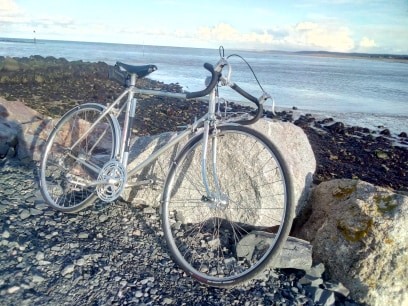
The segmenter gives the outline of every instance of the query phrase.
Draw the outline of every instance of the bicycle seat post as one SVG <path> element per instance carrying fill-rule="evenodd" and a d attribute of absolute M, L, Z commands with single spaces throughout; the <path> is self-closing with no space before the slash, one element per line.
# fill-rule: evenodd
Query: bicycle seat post
<path fill-rule="evenodd" d="M 128 85 L 132 86 L 135 86 L 137 77 L 138 76 L 134 73 L 130 74 L 131 78 L 130 79 L 130 84 Z"/>

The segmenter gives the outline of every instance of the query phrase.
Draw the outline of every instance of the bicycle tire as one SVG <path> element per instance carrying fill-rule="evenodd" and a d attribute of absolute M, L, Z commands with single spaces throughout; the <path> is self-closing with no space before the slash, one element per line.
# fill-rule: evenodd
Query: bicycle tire
<path fill-rule="evenodd" d="M 107 114 L 94 128 L 75 148 L 69 149 L 75 143 L 105 110 L 104 106 L 94 103 L 87 103 L 76 107 L 67 112 L 57 123 L 47 139 L 42 155 L 40 167 L 40 190 L 47 204 L 60 211 L 70 213 L 78 212 L 91 204 L 98 198 L 95 185 L 89 186 L 89 182 L 97 180 L 98 173 L 85 166 L 90 164 L 99 169 L 108 161 L 114 158 L 118 143 L 117 137 L 118 133 L 115 118 Z"/>
<path fill-rule="evenodd" d="M 215 135 L 209 137 L 208 148 L 207 176 L 211 179 L 210 188 L 217 188 L 212 173 L 216 172 L 225 201 L 217 204 L 209 201 L 202 178 L 201 165 L 203 135 L 199 134 L 190 140 L 177 156 L 171 166 L 164 186 L 161 217 L 164 235 L 171 255 L 176 262 L 185 272 L 204 284 L 217 287 L 233 287 L 252 278 L 268 265 L 273 265 L 290 231 L 294 213 L 292 182 L 287 165 L 279 150 L 265 135 L 245 126 L 235 125 L 219 126 Z M 212 140 L 217 137 L 216 171 L 212 169 L 211 152 Z"/>

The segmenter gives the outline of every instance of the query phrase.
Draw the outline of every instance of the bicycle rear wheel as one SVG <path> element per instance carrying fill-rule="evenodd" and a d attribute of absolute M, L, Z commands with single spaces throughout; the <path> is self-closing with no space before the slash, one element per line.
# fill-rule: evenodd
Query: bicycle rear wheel
<path fill-rule="evenodd" d="M 164 234 L 172 257 L 187 273 L 201 282 L 212 286 L 229 287 L 236 285 L 253 277 L 276 259 L 290 231 L 294 212 L 292 185 L 287 166 L 280 152 L 264 135 L 244 126 L 220 126 L 209 138 L 207 157 L 208 161 L 206 171 L 209 182 L 210 196 L 203 183 L 201 167 L 203 135 L 198 135 L 187 144 L 176 158 L 172 165 L 165 183 L 163 194 L 162 223 Z M 213 148 L 216 144 L 216 161 L 212 158 Z"/>
<path fill-rule="evenodd" d="M 83 209 L 97 199 L 96 191 L 96 184 L 91 185 L 98 177 L 99 172 L 103 165 L 114 157 L 117 144 L 117 132 L 113 118 L 109 115 L 102 118 L 90 132 L 89 128 L 98 119 L 105 109 L 102 105 L 90 103 L 81 105 L 71 110 L 60 119 L 49 136 L 42 155 L 40 170 L 40 190 L 45 200 L 51 207 L 64 212 L 76 212 Z M 83 136 L 82 140 L 76 143 Z"/>

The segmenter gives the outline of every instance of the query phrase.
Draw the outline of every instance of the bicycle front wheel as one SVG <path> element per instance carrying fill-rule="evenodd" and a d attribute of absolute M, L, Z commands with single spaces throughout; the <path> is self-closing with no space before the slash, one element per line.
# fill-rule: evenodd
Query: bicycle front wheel
<path fill-rule="evenodd" d="M 96 122 L 105 109 L 102 105 L 90 103 L 78 106 L 65 114 L 56 125 L 47 140 L 42 156 L 40 170 L 40 190 L 47 203 L 52 207 L 60 211 L 73 213 L 85 208 L 97 198 L 95 181 L 97 180 L 99 172 L 103 165 L 114 157 L 117 143 L 117 132 L 113 119 L 110 115 L 105 116 L 90 130 L 91 126 Z"/>
<path fill-rule="evenodd" d="M 208 183 L 203 183 L 202 159 L 203 153 L 203 135 L 198 135 L 189 142 L 176 158 L 171 167 L 166 181 L 163 193 L 162 224 L 165 237 L 172 257 L 189 275 L 206 284 L 219 287 L 230 287 L 236 285 L 253 277 L 276 259 L 290 231 L 294 212 L 292 185 L 287 166 L 282 156 L 273 143 L 262 134 L 244 126 L 231 126 L 220 126 L 211 132 L 208 143 L 207 157 L 208 161 L 205 171 Z"/>

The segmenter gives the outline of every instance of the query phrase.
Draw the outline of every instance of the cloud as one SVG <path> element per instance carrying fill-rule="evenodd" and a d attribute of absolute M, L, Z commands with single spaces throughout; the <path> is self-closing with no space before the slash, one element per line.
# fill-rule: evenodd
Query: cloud
<path fill-rule="evenodd" d="M 201 27 L 197 29 L 196 35 L 202 39 L 206 41 L 225 42 L 232 42 L 237 44 L 242 43 L 248 43 L 269 44 L 273 42 L 273 37 L 265 30 L 261 33 L 254 32 L 242 33 L 230 25 L 225 23 L 221 23 L 217 25 L 212 27 Z"/>
<path fill-rule="evenodd" d="M 377 46 L 377 45 L 373 39 L 370 39 L 366 37 L 363 37 L 360 42 L 359 45 L 362 48 L 372 48 Z"/>
<path fill-rule="evenodd" d="M 0 16 L 4 17 L 5 16 L 13 16 L 20 13 L 20 9 L 14 0 L 0 0 Z"/>
<path fill-rule="evenodd" d="M 355 43 L 352 37 L 352 34 L 349 28 L 342 26 L 339 27 L 331 24 L 320 24 L 312 22 L 301 22 L 294 26 L 293 30 L 287 38 L 287 42 L 292 44 L 301 48 L 325 50 L 328 51 L 336 51 L 347 52 L 353 50 L 355 47 Z"/>
<path fill-rule="evenodd" d="M 23 22 L 23 12 L 14 0 L 0 0 L 0 24 L 15 23 Z"/>
<path fill-rule="evenodd" d="M 221 23 L 212 27 L 199 27 L 196 34 L 201 39 L 210 42 L 224 43 L 229 42 L 239 46 L 250 46 L 265 49 L 283 48 L 297 50 L 321 50 L 346 52 L 351 51 L 355 48 L 355 43 L 352 38 L 351 31 L 346 27 L 339 26 L 334 24 L 322 24 L 306 21 L 294 25 L 283 27 L 279 27 L 256 31 L 248 32 L 241 32 L 229 24 Z"/>

